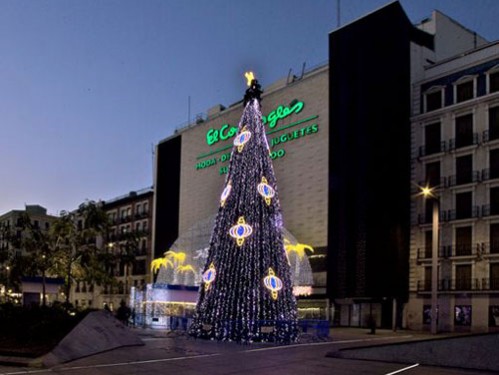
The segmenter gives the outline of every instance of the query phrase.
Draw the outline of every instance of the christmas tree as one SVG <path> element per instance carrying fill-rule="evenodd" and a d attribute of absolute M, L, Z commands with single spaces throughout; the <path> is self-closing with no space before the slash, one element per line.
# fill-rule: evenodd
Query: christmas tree
<path fill-rule="evenodd" d="M 289 263 L 286 254 L 281 230 L 283 223 L 269 148 L 264 129 L 260 104 L 261 90 L 257 80 L 247 77 L 251 85 L 245 92 L 244 109 L 235 139 L 225 184 L 220 200 L 220 205 L 210 241 L 207 260 L 202 277 L 200 293 L 190 334 L 195 337 L 248 343 L 254 341 L 271 341 L 285 343 L 296 341 L 297 335 L 297 316 Z"/>

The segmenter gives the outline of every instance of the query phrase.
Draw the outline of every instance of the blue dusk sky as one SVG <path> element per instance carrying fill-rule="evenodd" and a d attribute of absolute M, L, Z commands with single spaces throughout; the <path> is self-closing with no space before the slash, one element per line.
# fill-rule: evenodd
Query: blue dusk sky
<path fill-rule="evenodd" d="M 244 71 L 253 69 L 264 87 L 287 75 L 290 68 L 299 73 L 304 62 L 309 67 L 326 62 L 328 58 L 328 33 L 337 27 L 337 0 L 213 0 L 209 1 L 195 0 L 0 0 L 0 215 L 12 209 L 23 209 L 25 204 L 40 204 L 53 214 L 73 209 L 86 199 L 103 201 L 153 184 L 152 146 L 170 135 L 188 120 L 188 97 L 191 96 L 191 118 L 218 103 L 229 105 L 241 99 L 245 90 Z M 402 0 L 401 4 L 414 24 L 429 16 L 436 8 L 491 41 L 499 39 L 499 0 Z M 384 0 L 341 0 L 341 25 L 350 22 L 388 3 Z"/>

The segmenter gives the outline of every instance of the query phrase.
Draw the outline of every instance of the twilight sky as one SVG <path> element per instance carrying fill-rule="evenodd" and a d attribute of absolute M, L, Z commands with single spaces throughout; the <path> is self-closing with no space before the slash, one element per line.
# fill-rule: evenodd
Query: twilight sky
<path fill-rule="evenodd" d="M 264 87 L 287 75 L 290 68 L 298 74 L 304 62 L 310 67 L 327 61 L 327 34 L 337 26 L 336 0 L 196 0 L 0 0 L 0 215 L 12 209 L 23 209 L 25 204 L 40 204 L 53 214 L 73 209 L 86 199 L 104 200 L 152 185 L 152 147 L 186 122 L 188 117 L 188 97 L 191 96 L 191 118 L 218 103 L 229 105 L 241 99 L 245 91 L 244 71 L 253 69 Z M 412 22 L 416 23 L 429 16 L 433 9 L 438 9 L 490 41 L 499 39 L 499 0 L 401 0 L 402 5 Z M 341 0 L 341 25 L 354 20 L 386 4 L 388 0 Z"/>

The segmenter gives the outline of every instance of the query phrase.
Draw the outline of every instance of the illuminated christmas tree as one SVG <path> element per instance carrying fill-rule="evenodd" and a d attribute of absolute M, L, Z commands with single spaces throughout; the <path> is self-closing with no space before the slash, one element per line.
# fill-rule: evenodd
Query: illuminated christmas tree
<path fill-rule="evenodd" d="M 249 85 L 244 100 L 244 110 L 234 142 L 228 172 L 211 238 L 207 261 L 203 274 L 198 303 L 190 334 L 195 337 L 248 343 L 254 341 L 294 342 L 298 336 L 296 302 L 293 292 L 290 268 L 284 247 L 281 229 L 283 224 L 270 152 L 263 125 L 260 104 L 260 86 L 257 81 L 247 74 Z"/>

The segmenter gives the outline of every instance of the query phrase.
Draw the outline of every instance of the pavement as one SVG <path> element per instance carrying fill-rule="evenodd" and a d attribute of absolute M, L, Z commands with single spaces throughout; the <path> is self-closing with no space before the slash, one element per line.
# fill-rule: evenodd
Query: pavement
<path fill-rule="evenodd" d="M 132 374 L 225 375 L 267 374 L 298 375 L 308 374 L 319 375 L 341 375 L 345 374 L 388 375 L 403 373 L 401 375 L 444 375 L 497 374 L 499 370 L 489 371 L 442 366 L 432 366 L 416 362 L 393 361 L 380 354 L 370 359 L 346 358 L 357 350 L 362 351 L 368 348 L 383 348 L 385 354 L 391 352 L 400 345 L 410 345 L 428 341 L 434 337 L 427 333 L 404 331 L 377 330 L 372 336 L 367 329 L 343 328 L 332 328 L 329 339 L 320 339 L 311 335 L 303 335 L 297 344 L 279 346 L 267 343 L 244 345 L 228 342 L 207 341 L 194 339 L 181 332 L 164 331 L 145 329 L 132 329 L 141 339 L 145 345 L 124 347 L 106 351 L 47 368 L 41 368 L 10 366 L 0 366 L 0 375 L 36 374 L 51 373 L 76 375 L 91 374 L 101 375 Z M 438 335 L 439 340 L 457 338 L 459 335 Z M 467 350 L 466 338 L 461 344 L 461 350 Z M 460 357 L 460 352 L 456 351 L 453 356 Z"/>

